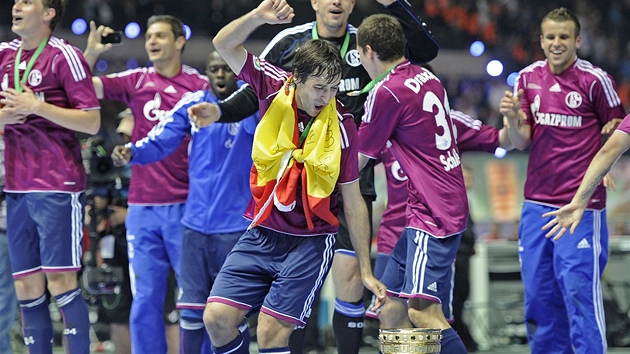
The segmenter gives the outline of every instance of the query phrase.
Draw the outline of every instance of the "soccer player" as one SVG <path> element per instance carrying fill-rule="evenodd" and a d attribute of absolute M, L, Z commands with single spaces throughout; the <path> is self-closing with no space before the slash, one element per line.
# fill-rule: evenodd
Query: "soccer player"
<path fill-rule="evenodd" d="M 341 82 L 336 96 L 353 116 L 358 129 L 364 111 L 363 106 L 367 94 L 358 92 L 370 82 L 370 77 L 361 65 L 356 42 L 357 28 L 347 21 L 354 8 L 355 0 L 312 0 L 311 5 L 315 13 L 315 21 L 284 29 L 276 35 L 259 56 L 287 71 L 291 70 L 294 58 L 301 45 L 311 39 L 321 39 L 333 43 L 339 50 L 343 61 Z M 341 224 L 336 240 L 332 274 L 336 295 L 332 322 L 338 349 L 341 353 L 348 354 L 358 353 L 362 342 L 365 307 L 363 299 L 364 289 L 359 271 L 358 264 L 350 239 L 346 222 L 342 209 L 339 217 Z M 409 42 L 406 53 L 413 62 L 425 63 L 435 58 L 439 48 L 435 40 L 423 21 L 416 16 L 409 2 L 392 0 L 379 0 L 378 2 L 386 6 L 389 12 L 401 21 Z M 373 164 L 371 163 L 361 170 L 360 188 L 368 209 L 369 225 L 372 219 L 372 204 L 376 197 Z M 303 339 L 295 338 L 305 334 L 300 330 L 291 335 L 292 352 L 301 352 Z M 343 204 L 343 198 L 339 201 Z"/>
<path fill-rule="evenodd" d="M 258 119 L 257 113 L 239 122 L 213 125 L 199 129 L 193 129 L 187 113 L 188 108 L 200 102 L 216 103 L 248 84 L 236 80 L 232 71 L 215 50 L 208 57 L 206 73 L 210 80 L 211 90 L 195 92 L 178 103 L 167 118 L 154 127 L 147 136 L 131 144 L 115 147 L 112 157 L 116 164 L 126 163 L 146 165 L 163 159 L 174 151 L 187 136 L 192 134 L 189 161 L 189 191 L 182 221 L 184 231 L 179 272 L 180 296 L 176 304 L 181 312 L 181 353 L 201 353 L 203 339 L 208 336 L 203 323 L 203 310 L 212 285 L 226 257 L 250 223 L 242 216 L 251 197 L 249 186 L 249 172 L 252 164 L 251 153 L 253 137 Z M 249 334 L 246 325 L 243 329 L 245 335 Z"/>
<path fill-rule="evenodd" d="M 376 158 L 390 140 L 392 151 L 409 178 L 408 185 L 409 196 L 406 215 L 406 228 L 395 248 L 381 280 L 388 288 L 402 279 L 399 296 L 408 300 L 408 317 L 417 328 L 442 329 L 442 353 L 465 353 L 464 345 L 445 317 L 441 306 L 450 303 L 452 268 L 462 231 L 465 229 L 468 216 L 468 205 L 461 168 L 461 164 L 446 92 L 439 80 L 429 71 L 418 65 L 412 64 L 404 57 L 405 39 L 401 25 L 395 18 L 387 15 L 373 15 L 364 19 L 358 30 L 357 41 L 362 64 L 373 79 L 374 87 L 370 92 L 365 104 L 366 110 L 359 132 L 360 155 L 359 160 L 361 168 L 370 159 Z M 382 310 L 383 316 L 388 314 L 389 297 Z M 406 267 L 399 267 L 394 260 Z"/>
<path fill-rule="evenodd" d="M 87 307 L 77 283 L 77 273 L 81 268 L 82 245 L 86 182 L 86 174 L 82 163 L 80 143 L 74 132 L 96 134 L 100 126 L 100 108 L 91 81 L 90 69 L 78 49 L 62 39 L 52 36 L 52 32 L 61 21 L 65 6 L 64 0 L 16 0 L 12 8 L 12 30 L 19 38 L 0 45 L 0 74 L 3 78 L 1 95 L 0 126 L 5 130 L 5 187 L 7 210 L 7 233 L 12 272 L 22 317 L 24 341 L 30 353 L 52 353 L 53 329 L 48 306 L 46 287 L 57 303 L 64 322 L 64 340 L 69 353 L 89 353 L 90 342 L 89 335 L 90 326 Z"/>
<path fill-rule="evenodd" d="M 175 151 L 163 160 L 144 166 L 135 163 L 132 168 L 128 200 L 129 207 L 126 222 L 130 271 L 133 297 L 130 320 L 132 346 L 133 352 L 164 353 L 167 347 L 163 311 L 168 275 L 171 268 L 178 274 L 183 232 L 181 221 L 188 192 L 188 158 L 187 147 L 191 138 L 183 139 Z M 194 69 L 181 63 L 181 56 L 186 42 L 182 21 L 172 16 L 161 15 L 149 17 L 145 41 L 145 48 L 153 66 L 139 68 L 93 78 L 93 83 L 99 98 L 124 101 L 131 110 L 135 120 L 131 138 L 132 144 L 144 137 L 157 124 L 166 118 L 177 102 L 194 92 L 208 88 L 207 78 Z M 111 44 L 104 45 L 100 43 L 100 38 L 112 30 L 103 26 L 96 27 L 93 22 L 84 55 L 92 67 L 100 54 L 111 48 Z"/>
<path fill-rule="evenodd" d="M 541 23 L 540 43 L 546 59 L 535 62 L 519 72 L 513 92 L 506 92 L 500 103 L 500 110 L 509 121 L 510 138 L 518 149 L 530 148 L 524 195 L 525 199 L 519 229 L 519 252 L 524 289 L 525 321 L 528 332 L 528 343 L 533 353 L 605 353 L 607 345 L 600 279 L 608 259 L 608 236 L 605 207 L 606 193 L 603 185 L 597 186 L 587 204 L 586 221 L 576 228 L 574 236 L 556 240 L 546 239 L 542 227 L 550 220 L 541 216 L 571 202 L 589 164 L 602 145 L 602 134 L 610 134 L 619 123 L 624 111 L 614 82 L 606 72 L 588 62 L 577 57 L 577 50 L 581 47 L 580 24 L 578 18 L 565 8 L 558 8 L 546 14 Z"/>
<path fill-rule="evenodd" d="M 372 276 L 369 261 L 367 211 L 359 190 L 355 123 L 335 98 L 341 77 L 342 64 L 338 48 L 326 41 L 312 40 L 303 45 L 295 58 L 291 74 L 247 53 L 242 44 L 252 31 L 264 23 L 289 23 L 293 17 L 293 9 L 283 1 L 265 0 L 255 9 L 224 27 L 213 40 L 214 45 L 236 74 L 251 85 L 261 101 L 261 120 L 254 138 L 252 188 L 254 199 L 245 215 L 253 221 L 251 228 L 241 238 L 227 259 L 211 292 L 203 317 L 216 353 L 246 352 L 236 326 L 249 311 L 261 307 L 258 328 L 258 345 L 262 352 L 273 353 L 287 352 L 289 337 L 294 328 L 305 324 L 313 302 L 331 265 L 335 235 L 338 229 L 338 193 L 345 198 L 344 209 L 365 285 L 383 300 L 385 288 Z"/>

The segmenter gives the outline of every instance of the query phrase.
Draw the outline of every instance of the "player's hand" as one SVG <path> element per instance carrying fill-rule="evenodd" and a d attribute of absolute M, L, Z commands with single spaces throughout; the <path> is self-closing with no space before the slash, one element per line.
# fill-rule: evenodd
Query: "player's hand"
<path fill-rule="evenodd" d="M 614 118 L 603 126 L 600 134 L 604 135 L 608 135 L 612 134 L 623 119 L 624 118 Z"/>
<path fill-rule="evenodd" d="M 558 240 L 569 230 L 571 235 L 574 233 L 580 222 L 584 213 L 584 208 L 574 203 L 570 203 L 555 211 L 543 214 L 542 218 L 555 217 L 541 228 L 544 230 L 552 229 L 545 235 L 546 238 L 550 238 L 555 235 L 554 240 Z"/>
<path fill-rule="evenodd" d="M 506 117 L 510 119 L 515 119 L 519 116 L 519 112 L 521 109 L 521 99 L 524 92 L 522 89 L 519 89 L 518 93 L 515 97 L 511 91 L 505 91 L 504 96 L 501 100 L 499 108 L 500 112 Z"/>
<path fill-rule="evenodd" d="M 20 92 L 12 88 L 8 88 L 4 91 L 0 92 L 0 95 L 5 97 L 0 103 L 4 104 L 3 110 L 7 113 L 11 114 L 13 117 L 19 120 L 24 118 L 29 115 L 36 113 L 39 106 L 42 102 L 37 98 L 32 90 L 25 84 L 21 82 L 22 92 Z"/>
<path fill-rule="evenodd" d="M 614 180 L 610 174 L 608 172 L 603 178 L 602 182 L 605 188 L 612 191 L 616 191 L 616 184 Z"/>
<path fill-rule="evenodd" d="M 111 156 L 114 165 L 117 167 L 123 166 L 129 163 L 132 157 L 132 153 L 131 149 L 126 147 L 122 145 L 117 145 L 113 150 Z"/>
<path fill-rule="evenodd" d="M 112 48 L 113 45 L 111 43 L 103 44 L 101 42 L 102 38 L 114 32 L 112 28 L 102 25 L 97 27 L 94 21 L 90 21 L 90 30 L 84 55 L 87 53 L 90 55 L 97 57 L 104 52 L 105 52 Z"/>
<path fill-rule="evenodd" d="M 362 277 L 362 281 L 365 287 L 372 292 L 375 296 L 374 306 L 370 309 L 375 312 L 381 308 L 384 304 L 386 300 L 386 288 L 384 284 L 383 284 L 371 274 L 367 274 L 369 275 Z"/>
<path fill-rule="evenodd" d="M 294 9 L 288 4 L 286 0 L 263 0 L 260 4 L 255 10 L 256 16 L 264 20 L 268 24 L 283 24 L 290 23 L 295 15 L 294 13 Z"/>
<path fill-rule="evenodd" d="M 192 125 L 197 129 L 208 126 L 214 123 L 219 120 L 221 114 L 218 105 L 205 102 L 201 102 L 194 105 L 190 106 L 187 110 L 188 115 Z"/>

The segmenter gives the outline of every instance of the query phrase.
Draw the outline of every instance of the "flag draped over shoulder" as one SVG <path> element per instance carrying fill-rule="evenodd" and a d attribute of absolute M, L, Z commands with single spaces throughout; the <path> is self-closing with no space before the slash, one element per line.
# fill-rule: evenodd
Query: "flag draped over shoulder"
<path fill-rule="evenodd" d="M 294 98 L 295 88 L 292 76 L 277 94 L 259 123 L 255 132 L 252 153 L 253 165 L 250 176 L 250 185 L 255 202 L 254 219 L 250 227 L 256 226 L 266 219 L 272 210 L 271 203 L 279 210 L 285 212 L 291 211 L 295 207 L 297 195 L 297 185 L 301 176 L 302 188 L 302 200 L 309 231 L 314 227 L 312 220 L 314 215 L 333 225 L 339 225 L 337 218 L 330 212 L 330 196 L 334 189 L 339 175 L 341 156 L 340 131 L 335 99 L 333 98 L 305 129 L 306 136 L 301 147 L 297 123 L 297 109 Z"/>

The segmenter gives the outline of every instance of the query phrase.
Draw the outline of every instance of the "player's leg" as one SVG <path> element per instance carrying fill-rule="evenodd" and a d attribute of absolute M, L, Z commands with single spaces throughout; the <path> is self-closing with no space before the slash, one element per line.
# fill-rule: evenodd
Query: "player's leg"
<path fill-rule="evenodd" d="M 521 262 L 521 274 L 524 290 L 524 315 L 530 349 L 534 354 L 549 353 L 573 353 L 571 346 L 568 318 L 561 290 L 556 280 L 553 256 L 555 244 L 553 240 L 545 238 L 545 233 L 542 229 L 546 222 L 540 215 L 551 209 L 544 206 L 526 201 L 523 207 L 519 230 L 519 255 Z"/>
<path fill-rule="evenodd" d="M 270 353 L 278 353 L 289 350 L 289 336 L 295 327 L 303 327 L 306 323 L 311 312 L 315 300 L 318 296 L 324 281 L 332 265 L 333 251 L 335 240 L 334 235 L 303 237 L 299 237 L 276 233 L 271 233 L 268 238 L 274 246 L 275 259 L 271 265 L 272 269 L 278 269 L 278 274 L 273 280 L 269 293 L 265 298 L 259 318 L 258 331 L 258 344 L 260 349 Z M 260 322 L 263 315 L 264 321 Z"/>
<path fill-rule="evenodd" d="M 607 263 L 608 251 L 608 232 L 606 222 L 605 211 L 587 210 L 574 234 L 563 237 L 555 243 L 554 254 L 556 279 L 562 291 L 571 327 L 571 341 L 576 353 L 581 354 L 591 353 L 596 354 L 607 353 L 606 328 L 601 283 L 601 276 Z M 591 333 L 585 337 L 583 333 Z"/>
<path fill-rule="evenodd" d="M 160 224 L 164 222 L 163 215 L 155 210 L 164 207 L 150 207 L 129 205 L 126 221 L 130 278 L 133 298 L 130 316 L 130 329 L 133 352 L 145 352 L 166 353 L 167 347 L 164 320 L 164 304 L 166 293 L 168 275 L 171 267 L 162 238 Z"/>
<path fill-rule="evenodd" d="M 408 228 L 402 237 L 407 237 L 407 250 L 405 280 L 400 296 L 409 298 L 409 305 L 408 314 L 411 321 L 418 328 L 442 329 L 441 353 L 446 354 L 465 353 L 466 350 L 463 343 L 458 335 L 450 326 L 447 319 L 451 317 L 450 310 L 445 316 L 445 311 L 450 307 L 442 305 L 451 303 L 453 263 L 455 258 L 461 235 L 439 238 L 422 231 Z"/>
<path fill-rule="evenodd" d="M 87 305 L 82 295 L 82 290 L 78 287 L 77 272 L 82 267 L 82 257 L 83 223 L 86 200 L 85 193 L 30 193 L 27 198 L 29 210 L 37 226 L 40 242 L 40 251 L 42 263 L 42 268 L 46 275 L 48 289 L 53 297 L 62 316 L 64 327 L 63 336 L 68 353 L 89 353 L 90 347 L 90 325 Z"/>

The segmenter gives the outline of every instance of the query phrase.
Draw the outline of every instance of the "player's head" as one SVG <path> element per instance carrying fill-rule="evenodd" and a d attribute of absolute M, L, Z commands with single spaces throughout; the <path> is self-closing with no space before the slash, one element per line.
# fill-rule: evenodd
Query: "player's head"
<path fill-rule="evenodd" d="M 170 59 L 174 56 L 180 57 L 184 50 L 186 42 L 183 24 L 178 18 L 168 15 L 154 15 L 149 18 L 147 24 L 147 31 L 145 35 L 145 48 L 149 57 L 152 62 L 162 61 Z"/>
<path fill-rule="evenodd" d="M 357 38 L 357 47 L 360 57 L 363 66 L 371 77 L 374 78 L 381 74 L 382 69 L 379 64 L 392 62 L 404 57 L 405 51 L 405 37 L 401 26 L 397 19 L 391 16 L 382 14 L 378 14 L 369 16 L 363 20 L 358 29 Z"/>
<path fill-rule="evenodd" d="M 205 73 L 208 77 L 213 93 L 220 99 L 224 99 L 237 90 L 237 81 L 233 71 L 217 51 L 214 51 L 209 54 Z"/>
<path fill-rule="evenodd" d="M 296 85 L 296 101 L 299 108 L 305 111 L 311 116 L 315 116 L 335 97 L 341 80 L 342 62 L 338 48 L 329 42 L 324 40 L 311 40 L 302 45 L 296 53 L 293 63 L 293 68 L 292 72 Z"/>
<path fill-rule="evenodd" d="M 12 10 L 12 15 L 13 19 L 12 26 L 12 31 L 22 37 L 34 34 L 44 30 L 43 25 L 52 32 L 61 21 L 65 8 L 66 0 L 16 0 L 13 5 Z"/>
<path fill-rule="evenodd" d="M 44 8 L 49 9 L 55 9 L 55 14 L 54 18 L 50 21 L 50 28 L 52 32 L 60 22 L 61 22 L 66 5 L 66 0 L 42 0 Z"/>
<path fill-rule="evenodd" d="M 545 15 L 541 23 L 541 30 L 540 43 L 548 62 L 550 68 L 553 73 L 558 74 L 568 68 L 575 60 L 577 51 L 581 46 L 580 23 L 577 17 L 564 7 L 553 10 Z"/>
<path fill-rule="evenodd" d="M 355 4 L 355 0 L 311 0 L 311 4 L 316 14 L 316 21 L 319 34 L 324 37 L 336 37 L 345 34 L 346 29 L 349 17 L 353 10 Z"/>
<path fill-rule="evenodd" d="M 389 15 L 381 14 L 378 14 L 369 16 L 363 20 L 358 29 L 357 40 L 357 46 L 364 51 L 369 47 L 375 52 L 379 60 L 383 62 L 390 62 L 404 56 L 405 52 L 405 39 L 402 27 L 397 19 Z"/>

